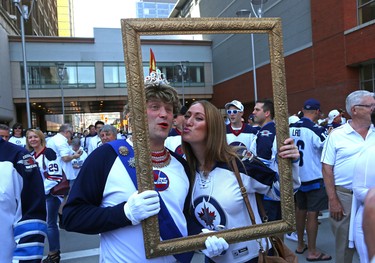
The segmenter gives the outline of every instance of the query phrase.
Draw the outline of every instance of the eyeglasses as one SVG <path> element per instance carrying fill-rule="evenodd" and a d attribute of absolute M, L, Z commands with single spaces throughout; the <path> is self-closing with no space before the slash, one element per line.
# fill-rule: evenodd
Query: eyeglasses
<path fill-rule="evenodd" d="M 237 114 L 237 113 L 242 111 L 237 110 L 227 110 L 227 114 L 230 115 L 233 113 L 233 114 Z"/>
<path fill-rule="evenodd" d="M 356 104 L 358 105 L 354 105 L 354 108 L 356 106 L 370 108 L 375 108 L 375 104 L 368 104 L 370 105 L 362 104 Z"/>

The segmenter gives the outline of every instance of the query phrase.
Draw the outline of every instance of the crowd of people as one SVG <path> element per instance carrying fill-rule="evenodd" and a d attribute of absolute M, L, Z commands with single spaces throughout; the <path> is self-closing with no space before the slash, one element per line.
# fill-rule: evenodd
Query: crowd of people
<path fill-rule="evenodd" d="M 41 245 L 47 237 L 49 252 L 43 263 L 61 262 L 59 228 L 86 234 L 100 234 L 100 262 L 190 262 L 194 254 L 190 252 L 150 259 L 146 259 L 141 221 L 155 215 L 159 217 L 160 238 L 164 240 L 213 231 L 213 235 L 206 239 L 204 253 L 206 262 L 257 262 L 260 243 L 254 240 L 230 244 L 225 239 L 214 236 L 216 231 L 247 226 L 251 223 L 235 173 L 236 168 L 244 185 L 258 224 L 281 219 L 280 188 L 277 163 L 279 158 L 289 159 L 292 164 L 292 180 L 296 206 L 296 254 L 306 254 L 306 261 L 328 261 L 333 258 L 317 248 L 318 217 L 321 212 L 328 209 L 336 248 L 335 262 L 351 262 L 356 248 L 361 262 L 370 262 L 375 250 L 368 240 L 372 240 L 363 229 L 372 229 L 372 224 L 365 221 L 365 215 L 375 210 L 368 194 L 375 185 L 372 164 L 375 148 L 374 128 L 371 119 L 375 106 L 374 94 L 363 90 L 353 92 L 346 98 L 346 120 L 341 109 L 332 109 L 323 122 L 320 102 L 312 98 L 305 101 L 300 112 L 289 118 L 290 136 L 278 150 L 276 143 L 275 109 L 271 99 L 257 100 L 249 118 L 244 122 L 244 106 L 239 100 L 233 100 L 225 104 L 226 121 L 219 109 L 206 100 L 196 101 L 188 107 L 181 106 L 176 90 L 155 73 L 145 81 L 146 106 L 155 189 L 138 193 L 132 137 L 119 136 L 115 127 L 99 121 L 89 126 L 86 136 L 77 136 L 69 123 L 61 125 L 58 132 L 51 137 L 38 129 L 23 130 L 22 124 L 17 123 L 12 126 L 12 136 L 8 126 L 0 124 L 0 165 L 17 180 L 6 179 L 16 185 L 15 201 L 9 202 L 16 214 L 7 219 L 7 225 L 15 227 L 35 219 L 41 236 L 33 237 Z M 14 236 L 14 242 L 6 243 L 7 253 L 0 252 L 0 262 L 9 262 L 22 256 L 21 247 L 27 247 L 30 240 Z M 42 248 L 27 258 L 40 262 L 43 255 Z M 9 229 L 1 226 L 0 235 L 12 237 Z M 62 194 L 56 189 L 66 181 L 67 187 Z M 31 183 L 41 189 L 29 189 Z M 270 246 L 264 238 L 261 246 Z M 24 199 L 33 194 L 33 199 Z M 264 210 L 258 207 L 260 201 Z M 6 214 L 1 207 L 0 214 Z M 22 209 L 17 207 L 22 202 Z"/>

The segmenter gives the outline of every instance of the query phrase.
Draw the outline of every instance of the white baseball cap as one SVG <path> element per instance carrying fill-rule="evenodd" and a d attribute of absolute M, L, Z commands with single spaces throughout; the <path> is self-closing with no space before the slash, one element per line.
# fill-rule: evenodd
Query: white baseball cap
<path fill-rule="evenodd" d="M 299 117 L 298 117 L 294 115 L 293 115 L 288 118 L 288 122 L 289 124 L 293 124 L 299 121 L 300 120 Z"/>
<path fill-rule="evenodd" d="M 237 108 L 242 112 L 244 111 L 244 107 L 242 103 L 237 100 L 234 100 L 230 102 L 225 104 L 225 108 L 227 109 L 231 106 L 235 106 Z"/>
<path fill-rule="evenodd" d="M 328 124 L 331 124 L 336 117 L 340 115 L 340 112 L 338 110 L 334 109 L 335 110 L 331 110 L 328 115 Z"/>

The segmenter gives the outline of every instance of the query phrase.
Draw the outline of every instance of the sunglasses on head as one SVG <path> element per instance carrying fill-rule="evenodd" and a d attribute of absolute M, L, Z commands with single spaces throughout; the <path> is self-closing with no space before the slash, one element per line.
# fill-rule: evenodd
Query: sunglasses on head
<path fill-rule="evenodd" d="M 237 113 L 242 111 L 239 110 L 227 110 L 227 114 L 229 115 L 233 113 L 233 114 L 237 114 Z"/>

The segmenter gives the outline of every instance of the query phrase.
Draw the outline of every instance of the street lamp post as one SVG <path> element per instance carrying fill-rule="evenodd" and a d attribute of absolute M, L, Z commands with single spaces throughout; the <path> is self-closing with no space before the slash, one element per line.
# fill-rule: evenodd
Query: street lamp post
<path fill-rule="evenodd" d="M 251 17 L 253 11 L 255 17 L 260 18 L 262 17 L 262 12 L 263 4 L 267 2 L 269 0 L 251 0 L 250 3 L 252 9 L 252 13 L 251 11 L 246 9 L 242 9 L 236 12 L 237 17 Z M 257 92 L 257 84 L 256 65 L 255 56 L 254 37 L 254 33 L 250 34 L 251 42 L 252 61 L 253 71 L 253 77 L 254 95 L 254 99 L 255 103 L 258 99 Z M 257 12 L 254 8 L 254 5 L 260 5 L 260 6 L 257 10 Z"/>
<path fill-rule="evenodd" d="M 182 79 L 182 103 L 184 107 L 185 105 L 185 99 L 184 82 L 184 77 L 187 72 L 187 66 L 182 63 L 188 63 L 188 61 L 181 61 L 179 65 L 178 64 L 179 68 L 179 75 L 181 75 Z"/>
<path fill-rule="evenodd" d="M 64 64 L 62 63 L 57 63 L 58 74 L 59 78 L 59 86 L 61 91 L 62 105 L 62 109 L 63 123 L 65 123 L 65 114 L 64 97 L 64 92 L 62 82 L 65 78 L 66 72 L 66 68 Z"/>
<path fill-rule="evenodd" d="M 21 0 L 12 0 L 13 3 L 20 14 L 21 39 L 22 46 L 23 62 L 23 68 L 25 87 L 26 106 L 27 116 L 28 128 L 32 128 L 31 119 L 30 101 L 29 96 L 29 85 L 27 69 L 26 49 L 25 40 L 24 20 L 28 20 L 31 14 L 34 4 L 34 0 L 31 0 L 31 7 L 29 12 L 28 7 L 29 6 L 21 4 Z"/>

